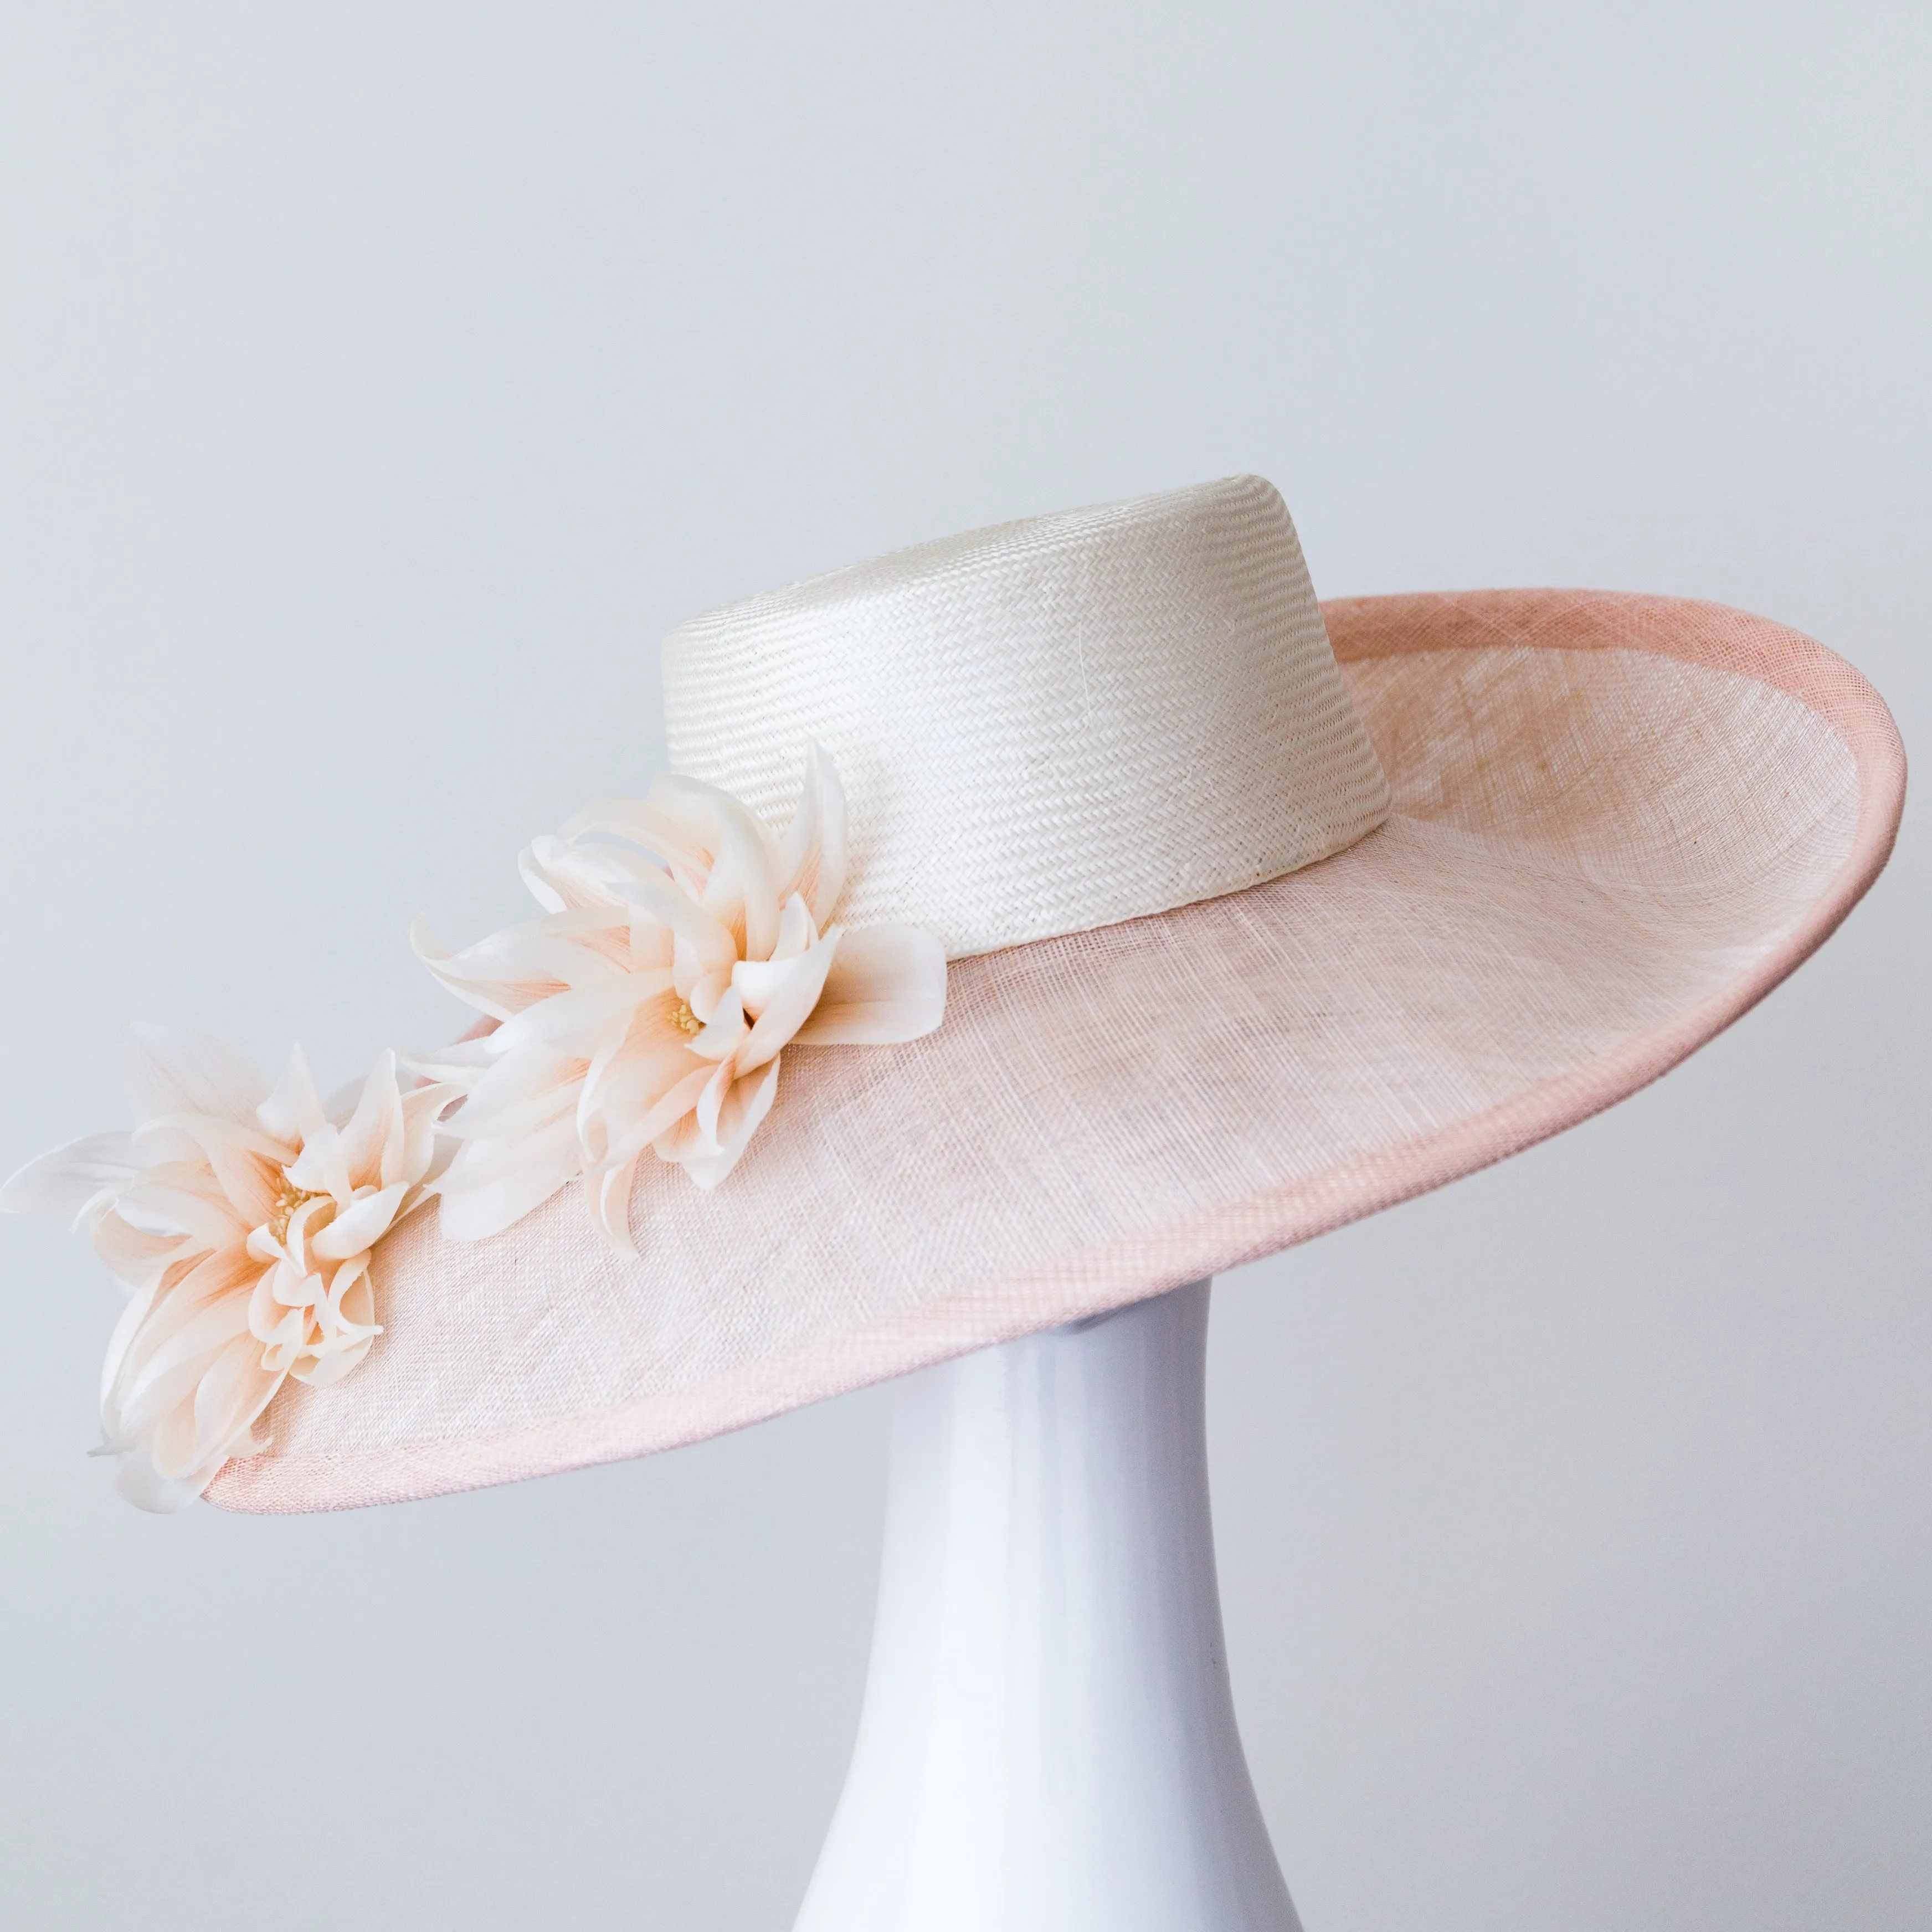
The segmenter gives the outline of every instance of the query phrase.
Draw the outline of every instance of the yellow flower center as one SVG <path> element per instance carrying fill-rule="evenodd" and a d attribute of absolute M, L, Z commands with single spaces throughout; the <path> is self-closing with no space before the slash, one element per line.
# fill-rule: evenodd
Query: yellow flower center
<path fill-rule="evenodd" d="M 681 1000 L 672 1016 L 672 1024 L 687 1034 L 694 1036 L 703 1030 L 703 1023 L 696 1016 L 688 1001 Z"/>
<path fill-rule="evenodd" d="M 285 1177 L 268 1223 L 268 1230 L 277 1243 L 286 1243 L 289 1226 L 295 1214 L 308 1202 L 322 1198 L 319 1193 L 303 1190 Z"/>

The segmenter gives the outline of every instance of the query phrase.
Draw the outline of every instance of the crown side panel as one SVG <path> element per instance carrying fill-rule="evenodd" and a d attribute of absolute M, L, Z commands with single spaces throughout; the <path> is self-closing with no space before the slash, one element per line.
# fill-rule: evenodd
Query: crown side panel
<path fill-rule="evenodd" d="M 683 626 L 665 645 L 666 710 L 674 766 L 730 790 L 779 826 L 796 799 L 806 743 L 818 740 L 837 760 L 850 806 L 852 865 L 838 916 L 850 925 L 902 919 L 933 928 L 955 956 L 1102 925 L 1237 890 L 1310 863 L 1360 838 L 1388 813 L 1388 786 L 1337 670 L 1293 527 L 1278 494 L 1259 478 L 1238 478 L 1156 498 L 1012 524 L 907 552 L 756 599 Z"/>

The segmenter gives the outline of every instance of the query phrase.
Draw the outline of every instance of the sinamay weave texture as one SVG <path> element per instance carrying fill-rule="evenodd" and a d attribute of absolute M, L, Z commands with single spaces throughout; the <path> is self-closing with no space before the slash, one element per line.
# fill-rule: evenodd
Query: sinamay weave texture
<path fill-rule="evenodd" d="M 571 1190 L 502 1238 L 467 1247 L 443 1244 L 430 1216 L 408 1225 L 385 1258 L 378 1285 L 386 1334 L 358 1373 L 353 1401 L 290 1385 L 271 1412 L 272 1451 L 226 1468 L 209 1493 L 227 1507 L 274 1510 L 344 1507 L 499 1482 L 675 1445 L 955 1354 L 1148 1295 L 1301 1240 L 1508 1154 L 1596 1111 L 1660 1073 L 1751 1004 L 1826 937 L 1884 862 L 1902 800 L 1903 758 L 1885 707 L 1855 671 L 1796 632 L 1715 606 L 1589 593 L 1527 592 L 1356 600 L 1326 608 L 1336 654 L 1394 791 L 1388 822 L 1323 863 L 1203 904 L 959 962 L 940 1030 L 904 1048 L 801 1055 L 784 1100 L 726 1187 L 706 1196 L 668 1167 L 644 1174 L 632 1210 L 642 1261 L 622 1264 L 601 1248 Z"/>

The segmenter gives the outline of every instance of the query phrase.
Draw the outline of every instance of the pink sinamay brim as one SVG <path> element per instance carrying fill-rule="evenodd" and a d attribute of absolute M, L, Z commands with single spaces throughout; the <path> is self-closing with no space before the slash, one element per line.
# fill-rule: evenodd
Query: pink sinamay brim
<path fill-rule="evenodd" d="M 1596 593 L 1532 590 L 1348 599 L 1324 607 L 1336 650 L 1394 788 L 1395 816 L 1348 851 L 1267 885 L 1126 924 L 956 962 L 944 1027 L 904 1048 L 788 1052 L 776 1107 L 736 1172 L 708 1195 L 676 1168 L 646 1163 L 631 1204 L 640 1262 L 616 1259 L 596 1234 L 574 1186 L 493 1240 L 448 1244 L 428 1210 L 386 1245 L 376 1279 L 383 1336 L 352 1379 L 322 1391 L 289 1384 L 270 1412 L 271 1448 L 223 1470 L 208 1494 L 230 1509 L 292 1512 L 375 1504 L 505 1482 L 668 1448 L 1240 1264 L 1437 1186 L 1579 1122 L 1656 1078 L 1745 1011 L 1826 939 L 1883 866 L 1903 801 L 1903 750 L 1885 706 L 1860 676 L 1817 644 L 1778 625 L 1708 604 Z"/>

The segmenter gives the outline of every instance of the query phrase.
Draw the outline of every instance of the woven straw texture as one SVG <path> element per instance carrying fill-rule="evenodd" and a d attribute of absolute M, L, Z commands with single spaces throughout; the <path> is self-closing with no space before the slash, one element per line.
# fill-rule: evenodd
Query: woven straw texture
<path fill-rule="evenodd" d="M 1164 910 L 1276 878 L 1348 846 L 1386 818 L 1388 787 L 1342 683 L 1287 508 L 1265 479 L 1243 476 L 1160 496 L 1007 524 L 920 546 L 735 605 L 680 627 L 664 646 L 667 731 L 673 768 L 716 784 L 782 825 L 799 791 L 804 741 L 816 738 L 835 758 L 850 799 L 852 863 L 838 916 L 848 926 L 904 920 L 936 932 L 955 958 Z"/>
<path fill-rule="evenodd" d="M 1818 645 L 1780 626 L 1714 606 L 1589 593 L 1526 592 L 1358 600 L 1326 607 L 1328 632 L 1394 793 L 1388 822 L 1324 863 L 1204 904 L 962 961 L 940 1031 L 908 1047 L 798 1054 L 779 1106 L 726 1186 L 708 1196 L 670 1167 L 646 1172 L 632 1202 L 641 1262 L 615 1261 L 594 1237 L 573 1188 L 494 1241 L 447 1246 L 426 1214 L 390 1245 L 377 1281 L 386 1334 L 350 1387 L 318 1393 L 290 1385 L 272 1410 L 272 1449 L 223 1471 L 210 1494 L 229 1507 L 278 1511 L 344 1507 L 500 1482 L 670 1447 L 985 1345 L 1134 1300 L 1288 1245 L 1492 1162 L 1597 1111 L 1663 1072 L 1751 1004 L 1826 938 L 1883 864 L 1903 799 L 1903 756 L 1885 707 L 1859 676 Z"/>

